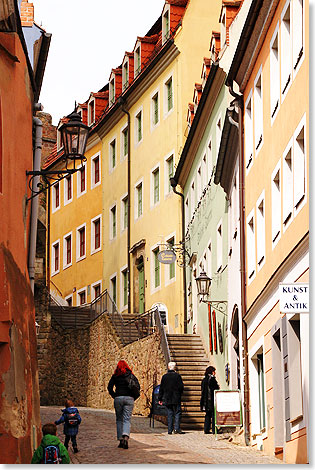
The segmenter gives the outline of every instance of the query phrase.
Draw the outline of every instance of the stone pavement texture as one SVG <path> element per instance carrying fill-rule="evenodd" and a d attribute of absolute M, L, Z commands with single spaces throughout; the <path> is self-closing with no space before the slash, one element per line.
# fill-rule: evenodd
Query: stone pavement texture
<path fill-rule="evenodd" d="M 79 453 L 73 455 L 71 443 L 69 447 L 69 453 L 72 464 L 205 464 L 263 464 L 267 465 L 274 464 L 283 464 L 280 460 L 248 447 L 231 443 L 224 434 L 219 434 L 217 441 L 213 435 L 206 435 L 201 431 L 187 431 L 182 435 L 168 435 L 166 425 L 154 420 L 154 428 L 150 427 L 150 419 L 133 415 L 131 423 L 131 435 L 129 441 L 129 449 L 118 448 L 118 442 L 116 436 L 115 413 L 108 410 L 79 407 L 82 420 L 77 438 Z M 57 420 L 61 413 L 61 407 L 41 407 L 41 414 L 42 424 Z M 64 443 L 63 425 L 58 425 L 58 436 Z"/>

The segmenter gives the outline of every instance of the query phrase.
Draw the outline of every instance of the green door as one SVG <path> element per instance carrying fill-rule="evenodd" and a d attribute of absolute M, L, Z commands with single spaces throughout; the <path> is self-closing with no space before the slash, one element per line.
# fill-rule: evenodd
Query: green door
<path fill-rule="evenodd" d="M 139 279 L 139 314 L 144 313 L 145 309 L 145 295 L 144 276 L 144 264 L 142 263 L 138 265 Z"/>

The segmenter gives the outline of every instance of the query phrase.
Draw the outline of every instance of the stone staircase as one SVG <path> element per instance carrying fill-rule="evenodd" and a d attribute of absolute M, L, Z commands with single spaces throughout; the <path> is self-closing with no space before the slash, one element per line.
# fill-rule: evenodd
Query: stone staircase
<path fill-rule="evenodd" d="M 171 358 L 177 365 L 177 369 L 182 377 L 184 384 L 184 392 L 182 396 L 182 411 L 181 428 L 190 430 L 195 429 L 203 430 L 204 417 L 205 413 L 200 411 L 201 383 L 205 370 L 210 364 L 203 346 L 202 341 L 199 335 L 191 334 L 168 334 L 167 337 Z"/>

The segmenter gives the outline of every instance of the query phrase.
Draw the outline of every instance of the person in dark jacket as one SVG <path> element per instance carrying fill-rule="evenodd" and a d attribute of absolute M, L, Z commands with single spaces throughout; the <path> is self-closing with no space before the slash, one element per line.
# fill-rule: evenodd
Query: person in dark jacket
<path fill-rule="evenodd" d="M 168 362 L 168 372 L 162 376 L 158 399 L 160 405 L 164 404 L 167 410 L 168 430 L 168 434 L 172 434 L 174 429 L 174 433 L 181 434 L 185 433 L 180 429 L 181 411 L 181 396 L 183 392 L 184 388 L 182 378 L 179 373 L 175 372 L 176 364 L 175 362 Z"/>
<path fill-rule="evenodd" d="M 135 400 L 132 392 L 128 384 L 130 376 L 132 375 L 140 391 L 140 386 L 137 378 L 132 374 L 132 370 L 124 360 L 120 360 L 117 365 L 116 369 L 109 382 L 107 388 L 109 393 L 114 399 L 114 405 L 116 416 L 117 439 L 120 441 L 118 447 L 128 449 L 128 441 L 130 436 L 131 418 Z M 115 391 L 113 390 L 115 385 Z"/>
<path fill-rule="evenodd" d="M 209 365 L 205 372 L 205 376 L 202 381 L 201 386 L 201 391 L 200 410 L 206 412 L 205 416 L 204 427 L 204 433 L 209 435 L 210 431 L 210 426 L 214 435 L 215 431 L 214 406 L 214 390 L 219 390 L 220 387 L 215 377 L 216 373 L 215 367 Z"/>
<path fill-rule="evenodd" d="M 56 435 L 57 431 L 57 426 L 53 423 L 47 423 L 43 425 L 42 430 L 43 437 L 39 446 L 34 452 L 31 462 L 31 464 L 41 464 L 45 463 L 44 460 L 44 454 L 46 446 L 55 446 L 59 448 L 59 462 L 57 463 L 64 464 L 70 464 L 70 460 L 68 452 L 64 445 L 60 441 Z"/>
<path fill-rule="evenodd" d="M 71 440 L 74 453 L 79 452 L 76 439 L 81 421 L 81 418 L 78 409 L 74 405 L 72 401 L 66 398 L 65 404 L 65 408 L 61 410 L 63 415 L 54 423 L 57 425 L 64 423 L 64 429 L 65 439 L 64 444 L 67 450 L 68 448 L 69 442 L 71 438 Z"/>

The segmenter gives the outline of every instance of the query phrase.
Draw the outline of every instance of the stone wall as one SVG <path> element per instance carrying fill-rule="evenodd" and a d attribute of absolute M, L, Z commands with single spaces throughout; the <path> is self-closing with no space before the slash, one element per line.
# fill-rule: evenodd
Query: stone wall
<path fill-rule="evenodd" d="M 85 406 L 97 408 L 113 409 L 113 401 L 107 390 L 107 385 L 120 359 L 124 359 L 129 365 L 139 380 L 141 387 L 141 396 L 136 402 L 133 413 L 148 416 L 150 409 L 153 386 L 160 383 L 161 377 L 166 371 L 166 367 L 160 344 L 160 335 L 156 333 L 123 347 L 116 335 L 108 318 L 104 314 L 89 326 L 68 332 L 54 322 L 49 313 L 43 314 L 37 313 L 37 320 L 41 326 L 38 342 L 39 358 L 39 373 L 41 404 L 62 406 L 66 397 L 73 399 L 77 406 Z M 38 307 L 45 311 L 43 300 Z"/>

